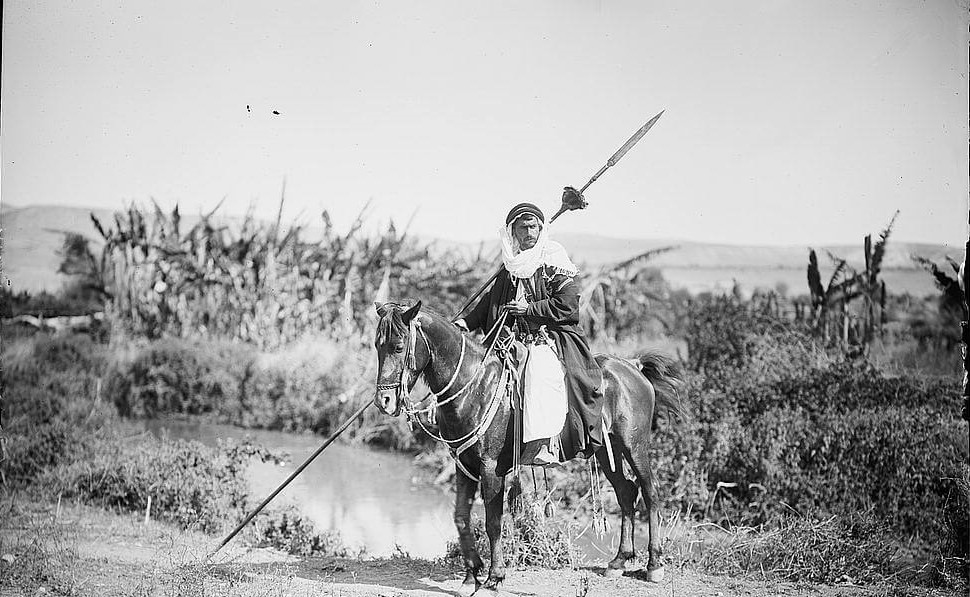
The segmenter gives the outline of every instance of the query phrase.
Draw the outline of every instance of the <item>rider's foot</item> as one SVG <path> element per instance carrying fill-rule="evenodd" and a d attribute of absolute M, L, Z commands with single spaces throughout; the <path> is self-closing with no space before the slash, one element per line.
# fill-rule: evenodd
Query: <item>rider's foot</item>
<path fill-rule="evenodd" d="M 557 464 L 559 463 L 558 459 L 553 455 L 548 446 L 544 444 L 539 449 L 532 461 L 532 466 L 545 466 Z"/>

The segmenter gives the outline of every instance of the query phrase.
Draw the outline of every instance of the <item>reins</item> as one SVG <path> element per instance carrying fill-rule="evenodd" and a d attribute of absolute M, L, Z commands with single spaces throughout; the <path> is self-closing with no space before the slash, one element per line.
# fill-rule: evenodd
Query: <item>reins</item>
<path fill-rule="evenodd" d="M 392 384 L 380 384 L 378 389 L 396 389 L 409 423 L 416 420 L 420 428 L 433 439 L 443 443 L 447 446 L 458 468 L 473 481 L 478 482 L 479 478 L 466 468 L 459 458 L 462 453 L 476 444 L 487 431 L 496 416 L 500 402 L 513 388 L 516 382 L 515 377 L 511 372 L 513 368 L 510 363 L 503 363 L 501 377 L 485 408 L 484 415 L 471 430 L 459 438 L 449 439 L 427 428 L 419 415 L 427 412 L 430 424 L 434 424 L 435 414 L 439 407 L 455 400 L 475 384 L 480 378 L 488 358 L 494 351 L 499 335 L 495 335 L 486 350 L 473 375 L 455 392 L 443 400 L 441 398 L 456 382 L 462 369 L 466 353 L 466 338 L 462 331 L 461 336 L 461 348 L 458 362 L 448 383 L 437 392 L 429 388 L 429 392 L 419 403 L 432 395 L 436 398 L 429 406 L 417 409 L 413 408 L 408 397 L 409 372 L 416 369 L 415 351 L 417 336 L 420 335 L 428 350 L 430 363 L 435 357 L 429 341 L 416 316 L 409 324 L 409 335 L 405 347 L 404 364 L 399 381 Z M 485 337 L 489 336 L 503 325 L 508 316 L 508 312 L 503 312 Z"/>

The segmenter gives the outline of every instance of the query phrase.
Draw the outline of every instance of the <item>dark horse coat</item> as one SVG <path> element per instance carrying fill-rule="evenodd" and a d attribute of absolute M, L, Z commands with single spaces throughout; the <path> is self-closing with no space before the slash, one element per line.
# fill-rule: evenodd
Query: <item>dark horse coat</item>
<path fill-rule="evenodd" d="M 602 370 L 594 359 L 579 323 L 579 292 L 574 280 L 552 267 L 542 266 L 526 282 L 528 307 L 524 316 L 508 317 L 504 327 L 511 329 L 517 319 L 534 334 L 543 325 L 555 345 L 564 370 L 569 406 L 565 424 L 560 436 L 564 459 L 570 459 L 578 455 L 589 457 L 602 445 L 601 415 L 603 402 Z M 470 330 L 489 331 L 500 317 L 504 305 L 514 300 L 516 295 L 516 282 L 503 266 L 492 287 L 464 320 Z"/>

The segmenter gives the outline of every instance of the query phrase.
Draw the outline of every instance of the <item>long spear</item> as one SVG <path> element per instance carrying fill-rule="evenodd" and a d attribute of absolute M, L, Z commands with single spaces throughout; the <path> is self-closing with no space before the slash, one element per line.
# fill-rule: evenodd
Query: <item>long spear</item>
<path fill-rule="evenodd" d="M 292 481 L 317 457 L 330 445 L 357 419 L 374 403 L 369 400 L 354 413 L 312 454 L 271 494 L 252 512 L 206 557 L 206 561 L 210 560 L 216 553 L 230 541 L 271 501 Z"/>
<path fill-rule="evenodd" d="M 566 211 L 586 208 L 586 200 L 582 197 L 582 193 L 592 184 L 608 169 L 616 164 L 653 126 L 660 118 L 664 112 L 663 110 L 648 121 L 637 131 L 612 155 L 604 166 L 592 176 L 590 180 L 578 191 L 569 187 L 563 197 L 563 203 L 558 212 L 551 217 L 550 223 L 554 222 L 560 215 Z M 567 195 L 571 195 L 570 190 L 576 195 L 578 195 L 578 201 L 574 203 L 567 202 Z"/>
<path fill-rule="evenodd" d="M 605 165 L 597 171 L 585 185 L 578 191 L 571 187 L 566 187 L 563 194 L 561 207 L 550 219 L 550 224 L 567 211 L 586 208 L 587 203 L 582 193 L 591 185 L 608 169 L 616 164 L 653 126 L 660 118 L 664 112 L 664 110 L 649 120 L 628 139 L 609 159 Z M 452 321 L 458 320 L 466 309 L 482 294 L 483 294 L 496 278 L 501 270 L 499 269 L 470 297 L 452 317 Z"/>

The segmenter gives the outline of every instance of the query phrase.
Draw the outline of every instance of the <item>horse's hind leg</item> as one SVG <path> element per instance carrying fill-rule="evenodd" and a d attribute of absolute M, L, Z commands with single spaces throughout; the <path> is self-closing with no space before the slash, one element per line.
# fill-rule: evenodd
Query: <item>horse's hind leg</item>
<path fill-rule="evenodd" d="M 639 481 L 648 514 L 648 549 L 649 557 L 647 567 L 648 579 L 653 582 L 660 582 L 664 576 L 664 570 L 662 562 L 662 552 L 660 546 L 659 519 L 659 500 L 657 483 L 650 465 L 648 442 L 639 442 L 628 449 L 629 462 Z"/>
<path fill-rule="evenodd" d="M 628 561 L 632 560 L 636 557 L 634 543 L 634 520 L 635 514 L 634 507 L 638 491 L 637 484 L 625 478 L 622 472 L 622 458 L 620 449 L 617 441 L 613 439 L 614 460 L 618 470 L 614 471 L 610 470 L 610 462 L 606 447 L 601 448 L 596 454 L 597 459 L 607 479 L 613 487 L 621 510 L 621 520 L 620 539 L 618 551 L 613 560 L 609 562 L 603 574 L 610 577 L 621 576 Z"/>
<path fill-rule="evenodd" d="M 471 527 L 471 510 L 477 487 L 477 483 L 458 469 L 456 473 L 456 500 L 454 518 L 459 537 L 459 544 L 465 567 L 465 578 L 459 590 L 460 595 L 470 595 L 477 591 L 479 584 L 477 575 L 483 567 L 483 563 L 477 549 L 474 534 Z"/>

